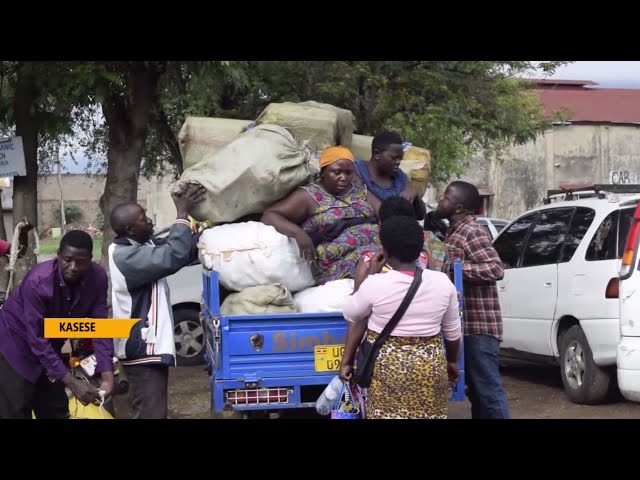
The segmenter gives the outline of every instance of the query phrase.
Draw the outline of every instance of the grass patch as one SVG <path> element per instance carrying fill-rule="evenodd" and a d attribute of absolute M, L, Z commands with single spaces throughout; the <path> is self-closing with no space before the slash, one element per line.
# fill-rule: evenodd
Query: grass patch
<path fill-rule="evenodd" d="M 40 240 L 40 255 L 56 255 L 59 246 L 60 238 L 54 239 L 50 238 Z M 96 262 L 100 262 L 101 258 L 102 241 L 102 237 L 93 237 L 93 260 Z"/>

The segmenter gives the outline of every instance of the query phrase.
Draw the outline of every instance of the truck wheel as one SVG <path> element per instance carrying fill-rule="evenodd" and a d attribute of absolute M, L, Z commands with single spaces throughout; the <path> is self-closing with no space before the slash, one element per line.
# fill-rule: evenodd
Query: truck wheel
<path fill-rule="evenodd" d="M 590 347 L 582 329 L 579 325 L 574 325 L 561 335 L 560 342 L 560 357 L 561 375 L 564 387 L 568 397 L 573 403 L 590 405 L 603 403 L 607 396 L 610 389 L 611 379 L 607 372 L 595 364 Z"/>
<path fill-rule="evenodd" d="M 176 353 L 177 366 L 195 366 L 204 364 L 205 344 L 204 328 L 201 324 L 198 310 L 189 308 L 178 308 L 174 310 L 174 334 Z"/>

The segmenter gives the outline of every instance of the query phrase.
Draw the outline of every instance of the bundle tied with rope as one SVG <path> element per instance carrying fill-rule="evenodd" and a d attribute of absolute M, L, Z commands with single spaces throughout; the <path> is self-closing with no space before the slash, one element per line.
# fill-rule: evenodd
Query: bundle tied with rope
<path fill-rule="evenodd" d="M 5 295 L 7 297 L 12 290 L 14 278 L 15 268 L 18 257 L 20 253 L 19 244 L 19 236 L 22 228 L 28 226 L 28 222 L 25 220 L 19 222 L 15 227 L 11 244 L 11 248 L 9 260 L 9 264 L 5 268 L 9 273 L 9 279 Z M 34 238 L 34 253 L 37 257 L 39 253 L 40 247 L 39 237 L 35 228 L 33 228 L 32 231 Z"/>

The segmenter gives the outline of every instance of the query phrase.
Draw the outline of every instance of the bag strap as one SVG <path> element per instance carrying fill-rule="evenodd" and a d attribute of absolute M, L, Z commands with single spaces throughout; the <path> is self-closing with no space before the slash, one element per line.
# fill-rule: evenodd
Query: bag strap
<path fill-rule="evenodd" d="M 374 343 L 374 348 L 379 347 L 389 336 L 407 310 L 422 282 L 422 269 L 417 267 L 413 281 L 397 311 L 386 325 L 380 334 L 379 334 Z"/>

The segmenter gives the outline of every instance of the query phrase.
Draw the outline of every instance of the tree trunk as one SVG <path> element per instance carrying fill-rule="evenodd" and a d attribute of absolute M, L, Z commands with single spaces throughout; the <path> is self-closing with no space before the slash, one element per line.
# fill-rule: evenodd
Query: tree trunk
<path fill-rule="evenodd" d="M 155 65 L 145 66 L 143 62 L 134 62 L 125 76 L 124 94 L 120 95 L 113 95 L 101 105 L 109 131 L 107 158 L 107 175 L 104 192 L 100 199 L 100 207 L 104 217 L 102 256 L 101 261 L 103 265 L 108 266 L 108 248 L 114 237 L 109 221 L 111 211 L 117 204 L 127 202 L 137 202 L 138 184 L 144 147 L 147 138 L 151 109 L 156 93 L 160 69 Z"/>
<path fill-rule="evenodd" d="M 26 176 L 14 177 L 13 206 L 13 229 L 25 216 L 36 230 L 38 226 L 37 209 L 37 189 L 38 167 L 37 155 L 38 139 L 38 121 L 35 103 L 37 93 L 34 76 L 28 65 L 22 64 L 17 71 L 17 80 L 14 99 L 14 110 L 16 130 L 16 136 L 22 137 L 26 166 Z M 37 262 L 34 252 L 34 242 L 30 240 L 27 252 L 23 258 L 17 262 L 14 278 L 14 289 L 24 276 Z"/>

